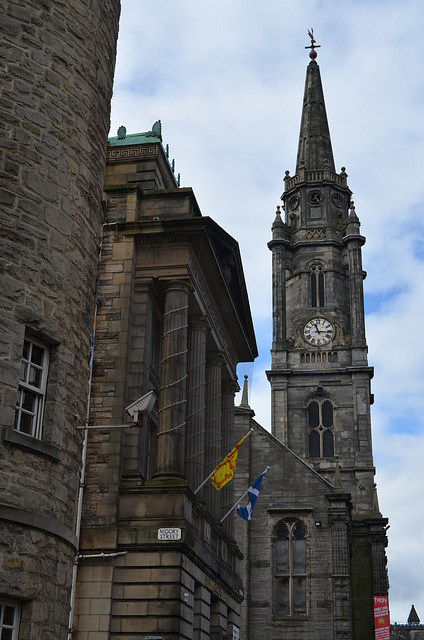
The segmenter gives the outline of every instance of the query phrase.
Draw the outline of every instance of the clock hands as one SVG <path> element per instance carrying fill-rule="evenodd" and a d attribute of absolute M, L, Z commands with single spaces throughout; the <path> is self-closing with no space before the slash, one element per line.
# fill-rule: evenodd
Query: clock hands
<path fill-rule="evenodd" d="M 321 333 L 321 332 L 316 322 L 314 322 L 315 327 L 319 334 Z"/>

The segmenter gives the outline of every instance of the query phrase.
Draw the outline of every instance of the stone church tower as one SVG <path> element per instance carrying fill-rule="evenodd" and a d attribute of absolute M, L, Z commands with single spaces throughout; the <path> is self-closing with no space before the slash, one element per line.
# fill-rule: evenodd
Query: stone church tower
<path fill-rule="evenodd" d="M 271 467 L 251 522 L 236 524 L 242 550 L 246 557 L 245 638 L 256 638 L 260 630 L 269 638 L 313 638 L 373 640 L 373 595 L 387 594 L 385 520 L 379 512 L 374 479 L 370 417 L 372 368 L 368 364 L 365 332 L 361 248 L 364 243 L 344 169 L 336 173 L 316 52 L 313 46 L 307 70 L 295 175 L 286 172 L 283 199 L 284 221 L 278 206 L 269 247 L 272 253 L 273 321 L 272 365 L 267 374 L 271 386 L 272 418 L 272 437 L 256 426 L 246 451 L 239 455 L 247 486 L 267 464 Z M 236 409 L 240 435 L 248 427 L 249 406 Z"/>

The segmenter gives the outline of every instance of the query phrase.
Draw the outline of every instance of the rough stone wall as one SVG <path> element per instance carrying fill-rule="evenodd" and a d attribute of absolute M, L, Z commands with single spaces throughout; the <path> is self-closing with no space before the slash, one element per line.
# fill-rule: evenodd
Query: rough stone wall
<path fill-rule="evenodd" d="M 1 439 L 0 443 L 2 503 L 8 506 L 0 512 L 0 518 L 8 522 L 0 528 L 0 582 L 3 595 L 27 599 L 22 607 L 22 638 L 63 637 L 67 622 L 71 564 L 75 550 L 75 512 L 82 439 L 81 432 L 75 431 L 75 414 L 85 419 L 89 358 L 100 233 L 103 218 L 102 187 L 120 6 L 119 0 L 4 0 L 1 13 L 0 152 L 0 412 Z M 50 364 L 42 441 L 13 431 L 19 370 L 25 331 L 51 345 Z"/>

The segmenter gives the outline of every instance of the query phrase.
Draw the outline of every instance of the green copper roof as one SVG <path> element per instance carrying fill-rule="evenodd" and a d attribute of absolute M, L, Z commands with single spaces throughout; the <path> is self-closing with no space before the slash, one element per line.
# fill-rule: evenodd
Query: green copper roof
<path fill-rule="evenodd" d="M 127 134 L 127 129 L 123 126 L 119 127 L 116 137 L 109 137 L 108 142 L 110 146 L 120 146 L 141 144 L 162 142 L 161 123 L 159 119 L 153 126 L 151 131 L 133 134 Z"/>

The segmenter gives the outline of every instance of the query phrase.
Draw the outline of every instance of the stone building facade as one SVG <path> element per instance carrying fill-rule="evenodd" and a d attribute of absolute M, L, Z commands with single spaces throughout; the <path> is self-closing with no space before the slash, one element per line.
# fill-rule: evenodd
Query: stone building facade
<path fill-rule="evenodd" d="M 232 637 L 240 626 L 239 607 L 243 594 L 239 571 L 240 553 L 233 536 L 233 518 L 219 522 L 234 500 L 232 483 L 218 492 L 209 484 L 196 491 L 234 442 L 234 395 L 237 389 L 236 363 L 254 359 L 257 353 L 238 244 L 210 218 L 202 216 L 191 188 L 179 188 L 161 142 L 161 127 L 158 121 L 149 132 L 128 136 L 123 126 L 109 143 L 105 177 L 107 200 L 100 270 L 84 494 L 74 629 L 75 640 L 133 639 L 151 635 L 174 640 L 202 640 Z M 134 426 L 126 408 L 145 394 L 153 394 L 154 405 Z"/>
<path fill-rule="evenodd" d="M 368 365 L 365 333 L 361 247 L 364 243 L 344 169 L 336 173 L 316 52 L 312 48 L 312 59 L 307 69 L 296 170 L 293 176 L 286 172 L 283 199 L 284 220 L 279 206 L 272 228 L 272 239 L 268 245 L 272 255 L 273 323 L 272 365 L 267 374 L 271 387 L 271 434 L 255 423 L 247 400 L 235 411 L 238 437 L 252 427 L 253 433 L 238 455 L 237 495 L 270 465 L 250 523 L 237 519 L 236 536 L 244 556 L 242 575 L 246 594 L 242 609 L 241 637 L 251 639 L 264 635 L 272 640 L 283 639 L 374 640 L 373 596 L 387 595 L 388 586 L 385 555 L 387 519 L 379 512 L 374 476 L 370 417 L 372 368 Z"/>
<path fill-rule="evenodd" d="M 68 1 L 36 0 L 3 0 L 1 14 L 0 155 L 0 485 L 0 619 L 3 637 L 25 640 L 66 638 L 74 558 L 77 552 L 76 510 L 83 437 L 75 428 L 76 415 L 85 416 L 88 387 L 88 373 L 99 244 L 103 219 L 102 188 L 120 6 L 119 0 Z"/>

